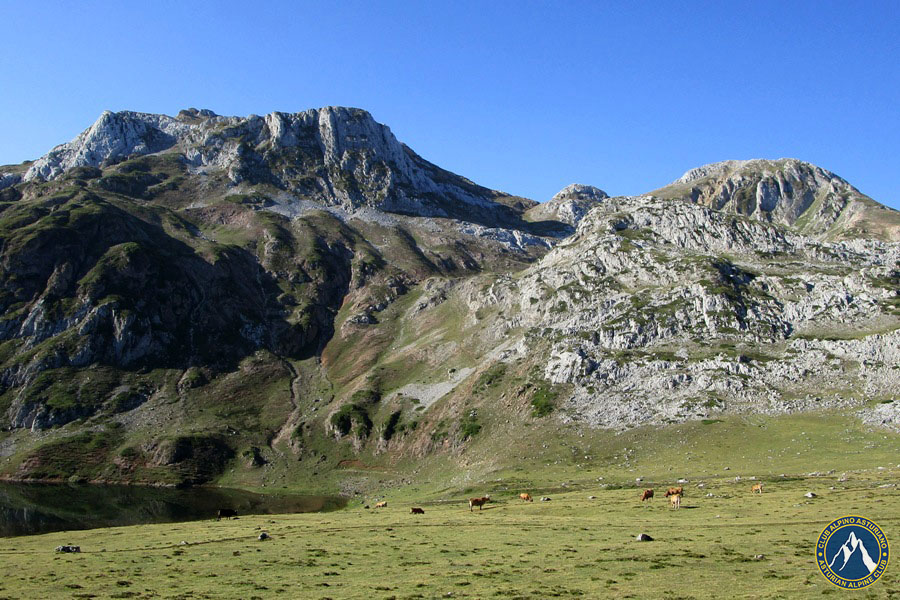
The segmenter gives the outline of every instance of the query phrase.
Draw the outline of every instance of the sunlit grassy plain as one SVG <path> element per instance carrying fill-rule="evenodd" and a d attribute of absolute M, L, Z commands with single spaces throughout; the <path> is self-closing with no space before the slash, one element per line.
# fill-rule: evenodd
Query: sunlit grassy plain
<path fill-rule="evenodd" d="M 315 514 L 244 516 L 237 519 L 67 532 L 0 540 L 0 598 L 446 598 L 804 598 L 852 594 L 865 598 L 900 597 L 900 562 L 895 556 L 882 579 L 866 590 L 851 592 L 832 587 L 816 570 L 813 549 L 818 534 L 829 521 L 846 514 L 861 514 L 879 523 L 896 550 L 900 545 L 899 436 L 833 415 L 800 415 L 788 417 L 729 417 L 721 422 L 678 425 L 653 432 L 636 430 L 619 435 L 567 436 L 565 428 L 553 438 L 531 433 L 516 450 L 529 457 L 527 464 L 501 468 L 475 481 L 446 461 L 423 466 L 416 481 L 356 497 L 344 511 Z M 688 477 L 682 510 L 672 511 L 660 494 L 679 477 Z M 470 514 L 465 498 L 488 493 L 497 501 Z M 643 487 L 655 487 L 658 497 L 644 505 L 637 499 Z M 82 554 L 55 554 L 54 547 L 69 543 L 81 546 Z M 386 509 L 365 509 L 362 504 L 384 497 L 389 502 Z M 526 504 L 516 497 L 524 490 L 533 493 L 536 502 Z M 764 494 L 750 495 L 753 482 L 764 481 Z M 642 532 L 655 538 L 651 543 L 633 541 Z M 409 515 L 410 506 L 423 506 L 425 515 Z M 261 530 L 270 533 L 271 540 L 258 541 Z"/>
<path fill-rule="evenodd" d="M 235 520 L 131 527 L 5 539 L 0 544 L 3 577 L 0 597 L 13 598 L 429 598 L 444 597 L 491 598 L 609 597 L 658 598 L 791 598 L 850 593 L 833 587 L 816 571 L 813 551 L 816 536 L 832 518 L 850 513 L 868 515 L 882 526 L 890 539 L 900 539 L 900 503 L 896 488 L 879 488 L 882 479 L 862 479 L 839 483 L 833 477 L 768 483 L 764 494 L 751 496 L 748 483 L 717 480 L 700 489 L 689 483 L 682 510 L 670 510 L 662 497 L 641 505 L 633 489 L 576 491 L 552 495 L 551 502 L 524 503 L 508 494 L 481 512 L 470 513 L 462 501 L 423 505 L 425 515 L 411 515 L 400 493 L 388 499 L 388 507 L 377 511 L 356 506 L 335 513 L 245 517 Z M 900 596 L 900 578 L 893 564 L 879 582 L 859 597 Z M 54 546 L 69 542 L 81 545 L 81 555 L 54 554 Z M 642 531 L 656 538 L 651 542 L 635 542 L 634 537 Z M 273 537 L 268 541 L 256 540 L 263 529 Z M 809 489 L 819 494 L 812 500 L 802 496 Z"/>

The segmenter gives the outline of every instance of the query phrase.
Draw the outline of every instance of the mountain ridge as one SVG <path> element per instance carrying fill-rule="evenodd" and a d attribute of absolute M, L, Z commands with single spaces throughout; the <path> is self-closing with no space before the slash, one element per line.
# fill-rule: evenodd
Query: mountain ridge
<path fill-rule="evenodd" d="M 271 182 L 288 191 L 314 196 L 318 202 L 354 209 L 364 206 L 419 216 L 477 219 L 480 225 L 525 228 L 519 216 L 497 207 L 495 200 L 513 197 L 482 187 L 422 159 L 363 109 L 330 106 L 296 113 L 272 112 L 264 116 L 223 117 L 208 109 L 184 109 L 176 116 L 128 111 L 104 111 L 94 124 L 75 137 L 32 162 L 23 172 L 0 173 L 0 189 L 36 179 L 53 180 L 74 167 L 96 167 L 131 157 L 179 149 L 183 158 L 197 174 L 211 168 L 226 170 L 230 184 Z M 720 161 L 690 169 L 669 185 L 649 193 L 798 227 L 805 233 L 825 239 L 864 237 L 900 242 L 900 213 L 876 203 L 836 174 L 795 158 Z M 595 201 L 607 195 L 596 187 L 572 184 L 546 204 L 520 198 L 515 201 L 531 210 L 529 220 L 557 220 L 573 227 Z M 268 169 L 274 152 L 302 148 L 320 153 L 325 172 L 301 173 L 295 167 Z M 331 179 L 349 171 L 355 175 L 350 185 Z M 550 228 L 544 232 L 558 237 L 572 230 Z M 288 157 L 288 162 L 303 162 L 301 154 Z M 284 156 L 275 161 L 284 166 Z"/>
<path fill-rule="evenodd" d="M 725 415 L 771 415 L 820 410 L 843 411 L 890 430 L 900 422 L 893 394 L 900 384 L 891 365 L 900 363 L 900 244 L 871 239 L 891 230 L 890 218 L 878 229 L 850 217 L 881 218 L 847 183 L 804 163 L 730 163 L 695 172 L 676 185 L 643 196 L 613 197 L 592 186 L 573 184 L 542 204 L 477 185 L 424 160 L 360 109 L 327 108 L 242 118 L 193 109 L 172 116 L 106 112 L 85 132 L 33 163 L 0 168 L 0 401 L 0 478 L 187 484 L 231 478 L 245 486 L 270 481 L 270 468 L 294 477 L 338 476 L 347 460 L 387 466 L 400 463 L 516 464 L 515 443 L 524 428 L 574 427 L 586 436 L 595 431 L 667 426 Z"/>
<path fill-rule="evenodd" d="M 125 159 L 171 151 L 178 152 L 193 174 L 203 175 L 211 170 L 224 171 L 230 185 L 270 183 L 283 190 L 314 198 L 317 202 L 352 209 L 368 206 L 392 212 L 434 217 L 462 217 L 491 227 L 517 221 L 514 212 L 493 200 L 510 196 L 479 186 L 426 161 L 396 139 L 388 127 L 376 122 L 367 111 L 352 108 L 327 107 L 294 113 L 273 112 L 264 116 L 222 117 L 209 110 L 186 109 L 176 117 L 128 111 L 104 111 L 93 125 L 70 141 L 58 146 L 32 163 L 22 175 L 7 174 L 1 185 L 9 187 L 19 181 L 54 181 L 73 168 L 109 166 Z"/>

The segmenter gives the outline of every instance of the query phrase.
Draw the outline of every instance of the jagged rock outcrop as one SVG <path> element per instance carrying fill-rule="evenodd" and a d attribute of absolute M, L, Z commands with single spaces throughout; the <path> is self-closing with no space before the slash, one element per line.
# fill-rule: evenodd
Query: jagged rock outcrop
<path fill-rule="evenodd" d="M 673 183 L 651 193 L 660 197 L 685 200 L 718 210 L 745 215 L 769 222 L 792 226 L 807 235 L 823 239 L 840 239 L 858 237 L 868 237 L 890 241 L 900 241 L 900 213 L 879 205 L 837 175 L 814 165 L 794 159 L 765 160 L 756 159 L 740 161 L 734 160 L 710 164 L 690 170 Z"/>
<path fill-rule="evenodd" d="M 547 202 L 535 206 L 526 213 L 526 217 L 533 221 L 558 221 L 566 224 L 575 227 L 586 214 L 600 202 L 610 197 L 602 190 L 593 186 L 578 184 L 570 184 L 556 194 Z"/>
<path fill-rule="evenodd" d="M 23 177 L 19 174 L 11 173 L 0 173 L 0 190 L 8 188 L 21 182 Z"/>
<path fill-rule="evenodd" d="M 106 165 L 134 154 L 141 155 L 162 151 L 171 147 L 190 130 L 190 126 L 168 116 L 126 111 L 117 113 L 105 110 L 94 124 L 71 141 L 56 147 L 47 154 L 34 162 L 24 175 L 23 180 L 28 181 L 35 179 L 52 180 L 72 168 L 84 166 L 97 167 Z"/>

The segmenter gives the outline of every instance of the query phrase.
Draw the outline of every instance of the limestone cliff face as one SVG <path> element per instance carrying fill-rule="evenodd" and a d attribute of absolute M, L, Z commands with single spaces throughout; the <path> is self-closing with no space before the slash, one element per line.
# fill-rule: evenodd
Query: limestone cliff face
<path fill-rule="evenodd" d="M 653 192 L 657 196 L 688 201 L 717 210 L 750 216 L 764 221 L 789 225 L 808 235 L 823 239 L 840 239 L 852 237 L 870 237 L 892 241 L 900 240 L 900 213 L 878 205 L 842 178 L 815 165 L 794 159 L 766 160 L 752 160 L 719 162 L 692 169 L 670 185 Z"/>
<path fill-rule="evenodd" d="M 92 126 L 68 143 L 60 145 L 36 161 L 21 178 L 25 181 L 52 180 L 77 167 L 104 167 L 127 158 L 167 151 L 177 152 L 197 176 L 224 172 L 232 184 L 270 184 L 313 201 L 349 209 L 371 207 L 390 212 L 435 217 L 456 217 L 490 226 L 513 224 L 518 218 L 508 207 L 493 201 L 501 194 L 479 186 L 427 162 L 397 140 L 388 127 L 376 122 L 367 111 L 352 108 L 328 107 L 291 114 L 274 112 L 265 116 L 221 117 L 210 111 L 184 110 L 177 117 L 133 112 L 104 112 Z M 13 185 L 12 176 L 2 184 Z"/>

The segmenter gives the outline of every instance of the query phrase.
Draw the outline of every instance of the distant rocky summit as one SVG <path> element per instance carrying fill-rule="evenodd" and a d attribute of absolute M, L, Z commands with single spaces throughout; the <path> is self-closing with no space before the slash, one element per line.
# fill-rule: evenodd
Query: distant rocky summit
<path fill-rule="evenodd" d="M 757 159 L 741 161 L 733 160 L 710 164 L 690 170 L 673 183 L 651 193 L 661 197 L 682 199 L 718 210 L 751 216 L 758 219 L 794 227 L 804 234 L 824 239 L 840 239 L 863 237 L 900 242 L 900 214 L 876 203 L 837 175 L 814 165 L 794 159 L 767 160 Z"/>
<path fill-rule="evenodd" d="M 555 425 L 586 429 L 658 426 L 731 414 L 779 414 L 811 410 L 847 411 L 873 426 L 896 427 L 896 392 L 900 385 L 900 212 L 881 206 L 832 173 L 795 159 L 728 161 L 691 170 L 672 184 L 643 196 L 611 197 L 593 186 L 570 184 L 544 204 L 486 188 L 426 161 L 360 108 L 327 107 L 298 113 L 226 118 L 208 110 L 187 109 L 174 116 L 105 111 L 85 132 L 34 161 L 0 168 L 0 459 L 0 477 L 29 480 L 79 480 L 182 485 L 229 477 L 245 485 L 266 483 L 279 470 L 312 479 L 328 472 L 447 459 L 489 470 L 516 463 L 514 442 L 525 427 Z"/>
<path fill-rule="evenodd" d="M 540 220 L 557 221 L 562 222 L 574 227 L 597 203 L 609 197 L 604 191 L 592 186 L 577 184 L 570 184 L 552 197 L 549 201 L 535 206 L 526 213 L 527 217 L 536 221 Z"/>

